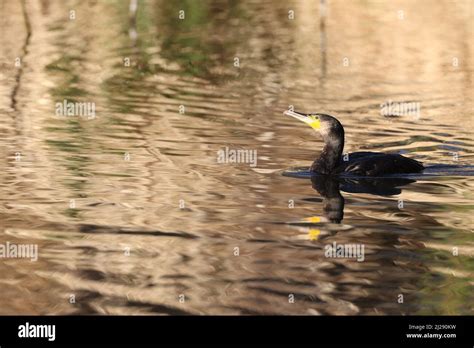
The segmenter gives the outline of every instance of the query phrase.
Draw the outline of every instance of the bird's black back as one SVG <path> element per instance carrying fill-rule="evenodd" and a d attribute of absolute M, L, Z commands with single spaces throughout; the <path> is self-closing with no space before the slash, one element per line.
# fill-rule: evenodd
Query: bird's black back
<path fill-rule="evenodd" d="M 336 172 L 341 173 L 349 173 L 354 175 L 367 176 L 376 176 L 390 174 L 397 174 L 416 173 L 421 172 L 424 168 L 420 162 L 403 156 L 398 154 L 390 154 L 371 152 L 356 152 L 349 154 L 347 162 L 341 159 L 340 165 L 336 168 Z"/>

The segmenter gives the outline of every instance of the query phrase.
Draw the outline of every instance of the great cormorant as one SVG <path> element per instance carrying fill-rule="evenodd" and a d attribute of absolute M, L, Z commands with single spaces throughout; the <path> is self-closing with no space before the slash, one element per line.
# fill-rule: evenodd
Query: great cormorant
<path fill-rule="evenodd" d="M 284 113 L 293 117 L 307 124 L 320 133 L 325 143 L 325 145 L 320 155 L 313 163 L 310 169 L 312 172 L 325 175 L 337 175 L 346 173 L 348 174 L 362 176 L 380 176 L 390 174 L 418 173 L 424 170 L 423 165 L 417 161 L 398 154 L 391 154 L 372 152 L 357 152 L 349 154 L 346 158 L 342 159 L 342 155 L 344 144 L 344 129 L 340 122 L 334 117 L 329 115 L 317 113 L 313 114 L 305 114 L 289 110 Z"/>

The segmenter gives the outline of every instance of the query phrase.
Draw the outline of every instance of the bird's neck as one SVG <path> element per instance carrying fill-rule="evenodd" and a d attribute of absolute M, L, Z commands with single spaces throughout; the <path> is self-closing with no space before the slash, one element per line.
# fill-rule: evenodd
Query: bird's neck
<path fill-rule="evenodd" d="M 339 166 L 344 145 L 344 139 L 338 138 L 326 138 L 325 141 L 325 145 L 319 157 L 314 161 L 310 171 L 316 172 L 322 174 L 329 174 L 333 173 L 335 169 Z"/>

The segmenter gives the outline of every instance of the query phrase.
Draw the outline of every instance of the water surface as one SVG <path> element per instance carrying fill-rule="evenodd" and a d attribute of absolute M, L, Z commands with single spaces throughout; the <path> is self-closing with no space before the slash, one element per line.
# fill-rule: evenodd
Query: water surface
<path fill-rule="evenodd" d="M 292 168 L 308 166 L 323 146 L 322 141 L 309 127 L 281 114 L 291 105 L 302 112 L 324 112 L 337 116 L 346 129 L 346 151 L 399 152 L 427 164 L 467 166 L 474 164 L 473 118 L 474 14 L 473 1 L 357 1 L 329 0 L 323 14 L 318 1 L 138 1 L 138 12 L 130 13 L 128 1 L 0 1 L 0 153 L 0 243 L 38 244 L 39 260 L 0 259 L 0 314 L 413 314 L 473 314 L 474 274 L 473 195 L 474 177 L 467 175 L 442 175 L 417 178 L 389 195 L 341 190 L 344 199 L 343 218 L 338 224 L 326 218 L 325 199 L 310 180 L 281 175 Z M 96 118 L 56 116 L 54 104 L 65 101 L 95 103 Z M 217 163 L 217 152 L 222 148 L 257 150 L 258 165 Z M 325 257 L 326 244 L 364 244 L 365 261 Z M 391 101 L 420 103 L 420 116 L 382 117 L 381 104 Z M 179 19 L 179 10 L 185 10 L 185 20 Z"/>

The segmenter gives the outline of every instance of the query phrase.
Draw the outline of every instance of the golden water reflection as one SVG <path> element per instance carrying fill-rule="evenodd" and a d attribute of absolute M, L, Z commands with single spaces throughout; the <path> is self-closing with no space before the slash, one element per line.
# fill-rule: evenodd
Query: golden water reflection
<path fill-rule="evenodd" d="M 473 1 L 356 1 L 328 0 L 324 15 L 318 1 L 138 1 L 137 13 L 129 13 L 129 1 L 0 1 L 0 108 L 1 124 L 0 243 L 37 243 L 41 254 L 38 261 L 3 259 L 0 263 L 2 290 L 0 309 L 1 314 L 140 314 L 470 314 L 473 310 L 473 179 L 469 177 L 440 177 L 418 180 L 391 196 L 341 192 L 345 200 L 343 220 L 338 225 L 323 221 L 306 224 L 292 223 L 308 217 L 324 215 L 324 201 L 309 181 L 282 176 L 282 170 L 308 165 L 322 146 L 320 138 L 281 113 L 291 105 L 300 110 L 336 114 L 346 128 L 346 150 L 398 151 L 429 164 L 473 165 Z M 216 163 L 217 151 L 225 147 L 258 150 L 258 167 Z M 324 257 L 324 246 L 333 242 L 365 244 L 365 262 Z M 420 120 L 409 117 L 387 118 L 380 115 L 380 104 L 390 101 L 418 101 L 421 106 Z M 56 102 L 95 102 L 96 118 L 55 116 Z M 404 295 L 404 304 L 397 303 L 399 293 Z M 185 10 L 185 20 L 179 19 L 179 10 Z M 77 303 L 70 303 L 72 293 Z"/>

